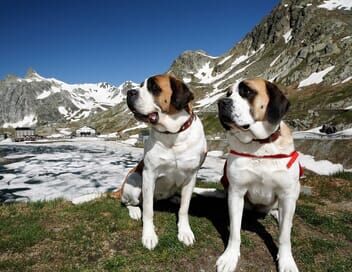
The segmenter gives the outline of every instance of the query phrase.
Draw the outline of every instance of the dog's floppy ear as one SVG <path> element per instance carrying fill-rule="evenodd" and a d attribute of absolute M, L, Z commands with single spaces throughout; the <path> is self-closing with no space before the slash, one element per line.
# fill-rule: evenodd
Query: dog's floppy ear
<path fill-rule="evenodd" d="M 279 123 L 283 117 L 287 112 L 290 106 L 290 102 L 288 100 L 285 96 L 276 85 L 270 82 L 266 81 L 266 87 L 269 98 L 269 102 L 267 108 L 267 119 L 270 123 L 275 124 Z"/>
<path fill-rule="evenodd" d="M 181 110 L 187 107 L 189 102 L 193 100 L 194 99 L 194 95 L 193 94 L 189 89 L 186 84 L 185 84 L 180 80 L 173 77 L 170 77 L 170 84 L 172 91 L 171 99 L 171 103 L 177 110 Z"/>

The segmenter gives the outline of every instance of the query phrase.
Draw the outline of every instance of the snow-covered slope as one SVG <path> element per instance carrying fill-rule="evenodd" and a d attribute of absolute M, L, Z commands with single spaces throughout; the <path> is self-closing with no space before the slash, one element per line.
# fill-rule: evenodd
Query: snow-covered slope
<path fill-rule="evenodd" d="M 170 73 L 174 74 L 187 82 L 197 94 L 199 108 L 206 107 L 208 112 L 210 106 L 214 105 L 220 95 L 227 87 L 244 78 L 253 77 L 262 77 L 292 89 L 299 89 L 310 88 L 320 84 L 326 86 L 345 83 L 352 78 L 352 38 L 352 29 L 351 25 L 352 19 L 352 0 L 283 0 L 257 26 L 232 48 L 221 56 L 213 57 L 202 51 L 186 51 L 174 61 L 170 69 Z M 211 108 L 215 111 L 216 107 Z"/>
<path fill-rule="evenodd" d="M 123 93 L 126 88 L 130 88 L 136 85 L 132 82 L 128 81 L 117 87 L 105 82 L 97 83 L 75 84 L 69 84 L 54 78 L 44 78 L 31 69 L 24 78 L 8 77 L 4 80 L 0 81 L 0 94 L 4 98 L 0 103 L 0 126 L 5 127 L 32 126 L 39 123 L 77 121 L 87 117 L 93 113 L 106 110 L 122 102 L 124 97 Z M 15 111 L 11 108 L 15 107 Z"/>

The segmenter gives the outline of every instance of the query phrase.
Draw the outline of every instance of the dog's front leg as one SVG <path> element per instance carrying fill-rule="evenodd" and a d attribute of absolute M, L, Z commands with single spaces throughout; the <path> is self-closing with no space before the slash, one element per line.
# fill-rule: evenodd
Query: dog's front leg
<path fill-rule="evenodd" d="M 142 242 L 145 247 L 150 250 L 154 249 L 158 242 L 158 238 L 155 232 L 153 220 L 153 205 L 154 197 L 155 183 L 156 177 L 154 172 L 144 168 L 143 173 L 142 193 L 143 195 L 143 225 Z"/>
<path fill-rule="evenodd" d="M 191 180 L 184 186 L 183 187 L 181 193 L 181 202 L 179 211 L 178 232 L 178 237 L 179 241 L 183 243 L 187 246 L 189 246 L 193 244 L 195 240 L 194 234 L 193 233 L 190 227 L 189 222 L 188 212 L 191 199 L 196 180 L 196 174 L 197 173 L 193 174 Z"/>
<path fill-rule="evenodd" d="M 238 261 L 240 254 L 240 235 L 241 225 L 244 203 L 244 197 L 245 191 L 236 189 L 230 184 L 228 195 L 228 201 L 230 224 L 230 235 L 227 247 L 223 254 L 219 258 L 216 263 L 218 272 L 231 272 L 235 271 Z"/>
<path fill-rule="evenodd" d="M 280 228 L 279 245 L 278 259 L 279 267 L 279 272 L 298 272 L 298 269 L 293 257 L 291 247 L 291 238 L 290 240 L 292 224 L 296 205 L 296 198 L 284 198 L 279 200 L 279 224 Z"/>

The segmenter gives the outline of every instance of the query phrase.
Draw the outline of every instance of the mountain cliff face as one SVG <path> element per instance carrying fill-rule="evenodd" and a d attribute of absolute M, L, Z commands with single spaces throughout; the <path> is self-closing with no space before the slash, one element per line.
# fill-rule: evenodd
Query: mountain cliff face
<path fill-rule="evenodd" d="M 87 117 L 92 114 L 106 110 L 119 103 L 123 100 L 123 92 L 132 87 L 134 83 L 130 82 L 126 82 L 118 87 L 113 86 L 108 83 L 86 84 L 68 84 L 53 78 L 44 78 L 34 71 L 30 69 L 24 78 L 20 78 L 13 76 L 9 76 L 0 81 L 0 95 L 1 99 L 0 106 L 0 126 L 5 127 L 44 125 L 56 122 L 66 122 L 77 121 Z"/>
<path fill-rule="evenodd" d="M 291 99 L 292 105 L 287 121 L 293 128 L 306 129 L 326 123 L 337 125 L 339 129 L 352 126 L 352 94 L 352 1 L 338 0 L 284 0 L 236 45 L 223 55 L 216 57 L 210 56 L 203 51 L 186 51 L 173 62 L 168 72 L 184 80 L 195 93 L 196 100 L 194 108 L 202 118 L 208 134 L 217 133 L 222 130 L 217 121 L 215 103 L 228 86 L 248 77 L 263 77 L 277 83 Z M 102 132 L 106 131 L 111 132 L 133 126 L 136 122 L 126 108 L 123 92 L 135 85 L 131 82 L 127 82 L 118 87 L 106 83 L 90 84 L 69 84 L 53 79 L 44 79 L 32 70 L 24 78 L 8 77 L 0 82 L 0 127 L 28 123 L 43 125 L 54 122 L 67 122 L 78 121 L 82 124 L 95 126 Z"/>
<path fill-rule="evenodd" d="M 337 1 L 284 0 L 259 24 L 228 52 L 218 57 L 212 57 L 201 51 L 194 52 L 188 51 L 175 60 L 171 67 L 169 72 L 187 81 L 200 97 L 206 92 L 208 94 L 197 102 L 200 107 L 206 107 L 211 106 L 228 86 L 244 78 L 253 77 L 262 77 L 292 89 L 300 89 L 320 83 L 326 86 L 344 83 L 352 79 L 352 4 L 347 1 Z"/>

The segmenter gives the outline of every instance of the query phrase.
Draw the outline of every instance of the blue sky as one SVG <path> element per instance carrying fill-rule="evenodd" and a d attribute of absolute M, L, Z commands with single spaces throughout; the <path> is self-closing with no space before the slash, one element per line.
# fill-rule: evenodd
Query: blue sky
<path fill-rule="evenodd" d="M 54 77 L 70 83 L 97 82 L 105 81 L 115 84 L 119 84 L 126 80 L 141 81 L 147 76 L 167 71 L 173 60 L 185 50 L 205 50 L 208 54 L 216 56 L 223 54 L 239 41 L 278 4 L 279 0 L 248 0 L 244 1 L 226 0 L 151 0 L 147 1 L 137 0 L 94 0 L 0 0 L 0 79 L 4 78 L 8 73 L 23 76 L 30 66 L 45 77 Z"/>

